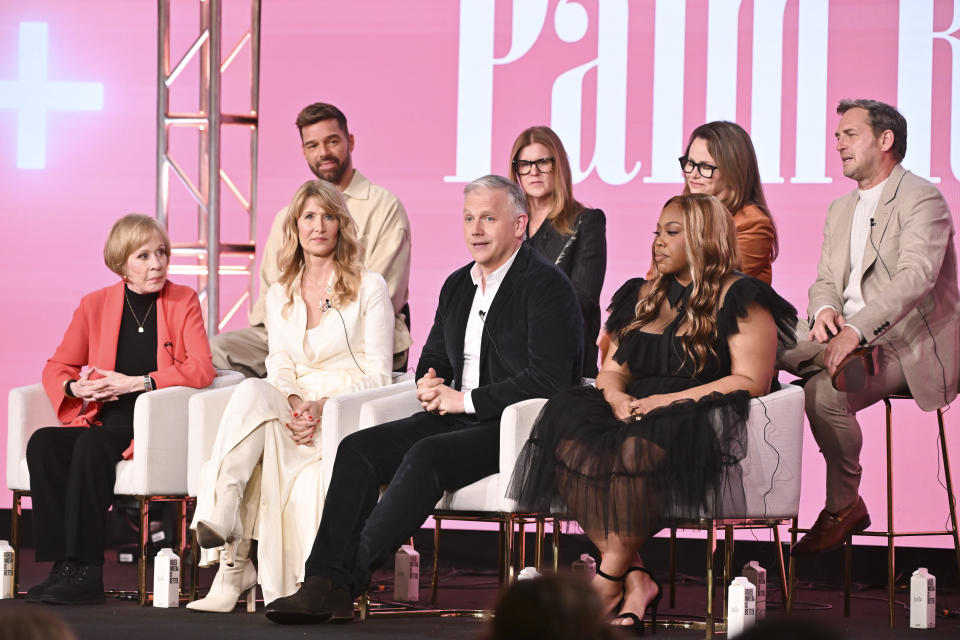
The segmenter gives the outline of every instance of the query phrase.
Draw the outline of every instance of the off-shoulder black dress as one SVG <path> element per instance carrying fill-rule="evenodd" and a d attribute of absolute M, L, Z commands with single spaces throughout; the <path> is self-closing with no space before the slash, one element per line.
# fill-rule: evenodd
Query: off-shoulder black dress
<path fill-rule="evenodd" d="M 524 510 L 539 512 L 560 508 L 577 520 L 587 533 L 649 536 L 671 519 L 710 511 L 722 503 L 727 510 L 743 503 L 743 490 L 739 467 L 748 447 L 745 425 L 750 399 L 746 390 L 727 394 L 714 393 L 695 401 L 685 400 L 651 411 L 636 422 L 620 422 L 599 390 L 585 385 L 561 391 L 545 405 L 516 464 L 509 493 Z M 698 373 L 690 357 L 685 358 L 681 338 L 676 335 L 682 316 L 680 312 L 660 334 L 634 330 L 621 337 L 614 359 L 629 366 L 632 379 L 626 392 L 637 398 L 685 390 L 730 375 L 731 367 L 728 338 L 739 331 L 738 318 L 744 318 L 753 303 L 769 310 L 776 323 L 781 344 L 791 346 L 797 311 L 765 283 L 745 275 L 730 285 L 717 313 L 718 338 L 715 351 Z M 605 329 L 615 336 L 633 319 L 643 278 L 629 280 L 614 295 Z M 671 278 L 667 298 L 673 311 L 681 310 L 690 291 Z"/>

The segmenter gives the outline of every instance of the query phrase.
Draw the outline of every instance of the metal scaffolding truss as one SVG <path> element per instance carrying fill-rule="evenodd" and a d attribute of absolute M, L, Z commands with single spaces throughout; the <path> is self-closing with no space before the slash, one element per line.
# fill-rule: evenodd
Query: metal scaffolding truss
<path fill-rule="evenodd" d="M 250 0 L 249 27 L 226 55 L 222 56 L 223 9 L 221 0 L 183 0 L 182 4 L 194 4 L 199 12 L 199 32 L 178 62 L 171 66 L 171 0 L 158 0 L 157 147 L 156 203 L 157 219 L 170 230 L 171 216 L 175 218 L 178 235 L 181 228 L 192 228 L 193 204 L 171 211 L 170 171 L 196 206 L 196 241 L 180 242 L 172 238 L 170 273 L 197 275 L 201 301 L 205 303 L 207 334 L 212 337 L 222 329 L 245 303 L 249 312 L 256 282 L 254 275 L 256 236 L 257 172 L 259 103 L 260 0 Z M 245 113 L 223 113 L 221 108 L 222 76 L 245 47 L 249 47 L 250 73 L 249 110 Z M 221 127 L 245 127 L 249 129 L 249 141 L 248 188 L 245 193 L 237 185 L 243 183 L 235 166 L 233 179 L 221 165 Z M 249 230 L 247 240 L 228 244 L 221 241 L 221 185 L 225 185 L 246 216 L 245 227 Z M 196 180 L 171 154 L 171 134 L 174 127 L 195 130 L 198 139 Z M 171 112 L 172 88 L 179 86 L 184 95 L 193 96 L 193 90 L 182 81 L 175 85 L 179 76 L 197 58 L 199 65 L 199 89 L 196 109 L 190 112 Z M 225 312 L 221 314 L 220 276 L 246 276 L 247 285 Z M 236 264 L 222 264 L 224 258 Z"/>

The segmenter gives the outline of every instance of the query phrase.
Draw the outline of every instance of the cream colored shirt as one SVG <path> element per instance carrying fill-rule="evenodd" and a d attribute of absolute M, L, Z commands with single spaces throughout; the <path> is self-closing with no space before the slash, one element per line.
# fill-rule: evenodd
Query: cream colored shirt
<path fill-rule="evenodd" d="M 385 189 L 373 184 L 355 169 L 351 181 L 343 193 L 350 213 L 357 225 L 359 238 L 364 248 L 364 267 L 368 270 L 382 275 L 387 284 L 395 316 L 394 331 L 394 352 L 399 353 L 409 349 L 412 341 L 401 310 L 408 301 L 411 247 L 410 224 L 405 210 L 398 198 Z M 278 279 L 280 274 L 276 263 L 277 255 L 282 244 L 282 223 L 286 213 L 286 207 L 275 216 L 265 247 L 260 270 L 259 296 L 250 315 L 250 326 L 262 325 L 265 321 L 266 292 Z"/>

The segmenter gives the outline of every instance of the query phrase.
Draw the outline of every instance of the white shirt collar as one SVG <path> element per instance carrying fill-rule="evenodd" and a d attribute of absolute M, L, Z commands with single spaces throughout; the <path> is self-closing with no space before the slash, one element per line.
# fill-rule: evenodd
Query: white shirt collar
<path fill-rule="evenodd" d="M 520 248 L 518 248 L 507 261 L 493 272 L 486 276 L 486 286 L 495 285 L 499 284 L 505 276 L 515 260 Z M 474 285 L 480 286 L 483 276 L 480 265 L 475 262 L 471 268 L 470 273 Z"/>

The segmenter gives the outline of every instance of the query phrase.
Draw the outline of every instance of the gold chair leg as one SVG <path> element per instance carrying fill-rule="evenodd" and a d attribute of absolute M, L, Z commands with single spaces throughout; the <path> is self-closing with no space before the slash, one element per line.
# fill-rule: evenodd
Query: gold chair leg
<path fill-rule="evenodd" d="M 177 510 L 177 524 L 174 533 L 174 543 L 179 558 L 178 591 L 179 596 L 185 595 L 184 584 L 184 561 L 186 550 L 186 500 L 176 500 Z"/>
<path fill-rule="evenodd" d="M 777 558 L 780 582 L 781 594 L 781 601 L 786 607 L 787 601 L 788 587 L 781 539 L 779 529 L 780 523 L 778 522 L 772 525 L 773 534 L 777 552 Z"/>
<path fill-rule="evenodd" d="M 676 536 L 677 530 L 674 526 L 670 528 L 669 549 L 669 606 L 671 609 L 675 607 L 676 587 Z"/>
<path fill-rule="evenodd" d="M 727 616 L 727 588 L 732 580 L 733 560 L 734 535 L 732 526 L 728 525 L 724 527 L 724 557 L 723 580 L 721 587 L 721 616 L 725 624 Z"/>
<path fill-rule="evenodd" d="M 439 545 L 441 525 L 441 519 L 434 515 L 434 521 L 435 525 L 434 529 L 433 552 L 433 562 L 431 582 L 431 604 L 435 605 L 437 600 L 439 568 Z"/>
<path fill-rule="evenodd" d="M 142 606 L 147 603 L 147 552 L 149 536 L 149 498 L 145 496 L 136 496 L 139 503 L 140 514 L 140 555 L 138 563 L 138 582 L 139 604 Z"/>
<path fill-rule="evenodd" d="M 888 585 L 888 616 L 889 628 L 893 629 L 895 620 L 895 541 L 894 534 L 896 530 L 894 523 L 894 503 L 892 437 L 892 409 L 890 400 L 885 397 L 886 413 L 886 451 L 887 473 L 887 535 L 888 549 L 887 557 L 888 565 L 887 569 Z"/>
<path fill-rule="evenodd" d="M 938 409 L 937 414 L 945 478 L 952 530 L 952 536 L 954 543 L 958 574 L 960 576 L 960 532 L 958 532 L 958 523 L 954 491 L 953 486 L 947 446 L 943 415 L 942 409 Z"/>
<path fill-rule="evenodd" d="M 707 595 L 705 625 L 705 631 L 707 640 L 712 640 L 714 633 L 714 617 L 713 613 L 714 587 L 714 554 L 716 547 L 716 532 L 714 520 L 710 520 L 707 529 L 706 581 L 707 591 Z"/>
<path fill-rule="evenodd" d="M 189 601 L 194 601 L 198 598 L 200 566 L 199 565 L 201 553 L 196 533 L 197 532 L 193 531 L 191 545 L 191 585 Z"/>
<path fill-rule="evenodd" d="M 501 569 L 500 584 L 501 588 L 505 588 L 511 584 L 513 580 L 513 566 L 512 551 L 514 519 L 511 514 L 506 514 L 501 524 Z"/>
<path fill-rule="evenodd" d="M 21 507 L 21 502 L 24 492 L 16 490 L 14 490 L 11 512 L 11 521 L 10 544 L 14 551 L 13 584 L 14 598 L 19 592 L 19 571 L 20 563 L 19 522 L 22 514 Z"/>
<path fill-rule="evenodd" d="M 526 529 L 526 520 L 522 518 L 517 520 L 519 532 L 518 553 L 518 570 L 522 570 L 526 565 L 526 535 L 525 537 Z"/>
<path fill-rule="evenodd" d="M 358 605 L 360 620 L 365 621 L 368 616 L 369 612 L 370 599 L 369 595 L 369 591 L 365 591 L 359 598 L 359 607 Z"/>
<path fill-rule="evenodd" d="M 553 558 L 553 570 L 555 574 L 559 569 L 559 561 L 560 539 L 562 531 L 561 522 L 560 518 L 554 518 L 553 521 L 552 544 Z"/>
<path fill-rule="evenodd" d="M 543 545 L 545 534 L 545 518 L 538 516 L 536 519 L 536 526 L 534 558 L 534 566 L 538 572 L 542 573 L 542 567 Z"/>

